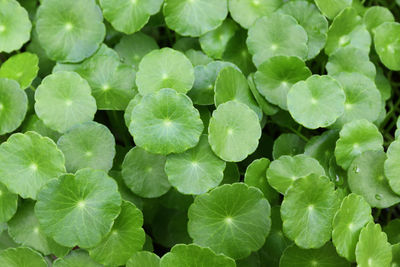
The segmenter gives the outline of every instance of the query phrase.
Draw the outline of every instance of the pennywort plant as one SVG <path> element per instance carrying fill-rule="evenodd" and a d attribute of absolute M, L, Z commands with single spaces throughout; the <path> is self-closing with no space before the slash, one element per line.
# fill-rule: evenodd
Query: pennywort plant
<path fill-rule="evenodd" d="M 400 1 L 359 0 L 0 0 L 0 267 L 117 267 L 213 267 L 336 266 L 387 267 L 400 265 L 400 75 Z"/>

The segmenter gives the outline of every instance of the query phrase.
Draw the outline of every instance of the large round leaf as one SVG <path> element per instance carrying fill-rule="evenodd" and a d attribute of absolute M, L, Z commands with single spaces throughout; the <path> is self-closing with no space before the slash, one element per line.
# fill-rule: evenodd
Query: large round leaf
<path fill-rule="evenodd" d="M 336 161 L 343 169 L 347 170 L 350 165 L 355 157 L 365 151 L 371 150 L 375 150 L 382 151 L 383 138 L 377 127 L 374 124 L 364 119 L 350 122 L 344 125 L 340 132 L 340 136 L 336 143 L 335 152 Z"/>
<path fill-rule="evenodd" d="M 375 49 L 382 63 L 388 68 L 396 71 L 400 70 L 400 62 L 399 58 L 400 52 L 400 41 L 397 37 L 400 33 L 400 24 L 396 22 L 385 22 L 375 29 L 375 33 L 374 38 Z"/>
<path fill-rule="evenodd" d="M 144 56 L 139 65 L 139 69 L 137 73 L 136 82 L 139 92 L 144 95 L 158 91 L 163 88 L 171 88 L 180 93 L 185 93 L 192 88 L 194 81 L 194 72 L 192 64 L 183 53 L 169 48 L 161 48 L 163 49 L 153 51 Z"/>
<path fill-rule="evenodd" d="M 136 145 L 143 148 L 152 153 L 162 154 L 166 155 L 172 153 L 180 153 L 185 151 L 190 148 L 194 147 L 198 142 L 203 129 L 203 125 L 198 110 L 194 108 L 190 98 L 181 93 L 177 93 L 175 90 L 166 88 L 154 93 L 145 96 L 133 110 L 129 128 L 130 132 L 134 138 Z"/>
<path fill-rule="evenodd" d="M 371 208 L 363 197 L 352 193 L 344 198 L 340 207 L 334 218 L 333 223 L 332 240 L 338 253 L 353 263 L 355 260 L 355 251 L 361 230 L 367 223 L 373 220 L 371 213 Z"/>
<path fill-rule="evenodd" d="M 145 241 L 145 234 L 142 227 L 143 223 L 143 216 L 140 210 L 133 205 L 132 203 L 123 201 L 121 207 L 121 212 L 115 221 L 109 234 L 104 238 L 100 244 L 89 250 L 89 254 L 94 260 L 107 266 L 120 266 L 126 264 L 131 255 L 135 252 L 141 250 Z"/>
<path fill-rule="evenodd" d="M 105 36 L 105 27 L 103 23 L 103 19 L 100 8 L 96 4 L 94 0 L 45 0 L 38 9 L 36 24 L 36 29 L 40 43 L 50 58 L 56 61 L 65 62 L 79 62 L 93 54 L 99 47 Z"/>
<path fill-rule="evenodd" d="M 18 1 L 14 0 L 4 0 L 0 2 L 0 41 L 0 52 L 4 52 L 9 53 L 13 51 L 21 48 L 23 44 L 29 40 L 31 31 L 32 25 L 29 19 L 27 11 L 22 7 Z"/>
<path fill-rule="evenodd" d="M 197 0 L 193 1 L 171 0 L 165 0 L 163 12 L 167 26 L 181 35 L 186 36 L 194 36 L 192 37 L 200 36 L 220 26 L 228 13 L 227 1 L 215 0 Z"/>
<path fill-rule="evenodd" d="M 287 110 L 287 94 L 292 85 L 298 82 L 306 79 L 311 76 L 311 72 L 305 64 L 300 58 L 293 56 L 277 56 L 275 57 L 271 57 L 259 66 L 257 71 L 254 76 L 254 79 L 258 90 L 270 103 L 277 105 L 282 109 Z"/>
<path fill-rule="evenodd" d="M 356 248 L 356 252 L 357 266 L 361 267 L 378 266 L 390 266 L 392 258 L 392 252 L 391 245 L 387 241 L 387 237 L 385 233 L 381 231 L 381 225 L 371 222 L 361 230 L 360 237 Z"/>
<path fill-rule="evenodd" d="M 71 174 L 64 175 L 47 183 L 41 190 L 38 195 L 38 200 L 35 207 L 35 213 L 39 221 L 41 229 L 58 243 L 65 246 L 72 247 L 77 245 L 83 248 L 93 247 L 99 243 L 110 230 L 113 224 L 114 220 L 118 215 L 120 211 L 121 199 L 116 182 L 107 175 L 104 171 L 89 169 L 83 169 L 78 171 L 75 175 Z"/>
<path fill-rule="evenodd" d="M 332 226 L 332 220 L 340 204 L 340 201 L 334 187 L 334 184 L 326 177 L 313 174 L 306 177 L 301 178 L 295 181 L 292 186 L 287 192 L 281 206 L 281 215 L 283 223 L 283 230 L 287 237 L 293 240 L 299 247 L 308 249 L 311 248 L 320 248 L 331 238 Z"/>
<path fill-rule="evenodd" d="M 39 68 L 38 66 L 39 60 L 37 55 L 27 52 L 22 53 L 14 55 L 1 65 L 0 70 L 0 78 L 7 78 L 15 80 L 19 83 L 21 88 L 24 89 L 28 88 L 36 77 L 38 73 Z"/>
<path fill-rule="evenodd" d="M 189 235 L 193 238 L 194 243 L 204 246 L 209 247 L 217 253 L 222 253 L 235 259 L 244 258 L 250 255 L 251 251 L 256 251 L 261 248 L 270 229 L 271 224 L 270 215 L 270 206 L 260 190 L 240 183 L 236 183 L 232 185 L 224 185 L 212 190 L 208 193 L 198 196 L 189 209 L 188 214 L 189 219 L 188 228 Z"/>
<path fill-rule="evenodd" d="M 291 16 L 278 13 L 274 13 L 267 17 L 263 17 L 257 20 L 250 28 L 248 32 L 247 46 L 250 52 L 253 56 L 253 61 L 257 67 L 258 66 L 271 57 L 280 55 L 289 56 L 296 56 L 303 59 L 307 57 L 308 53 L 308 48 L 307 43 L 308 39 L 307 34 L 303 27 L 299 25 L 297 21 Z"/>
<path fill-rule="evenodd" d="M 287 96 L 287 101 L 288 109 L 293 118 L 299 123 L 308 128 L 313 129 L 330 126 L 343 114 L 344 110 L 345 95 L 341 85 L 334 79 L 328 76 L 321 76 L 313 75 L 305 81 L 301 81 L 292 86 Z"/>
<path fill-rule="evenodd" d="M 278 159 L 273 161 L 269 167 L 266 173 L 269 183 L 274 189 L 283 194 L 285 194 L 287 191 L 297 179 L 313 174 L 320 176 L 325 174 L 324 168 L 321 166 L 317 160 L 309 156 L 302 154 L 293 157 L 291 156 L 282 156 Z"/>
<path fill-rule="evenodd" d="M 126 185 L 131 189 L 131 191 L 140 196 L 148 198 L 158 197 L 168 192 L 171 186 L 168 181 L 168 178 L 164 170 L 166 159 L 166 157 L 162 155 L 152 154 L 139 147 L 133 147 L 126 155 L 122 165 L 122 175 Z"/>
<path fill-rule="evenodd" d="M 17 82 L 4 78 L 0 78 L 0 135 L 11 132 L 18 128 L 21 124 L 24 119 L 27 112 L 28 106 L 28 99 L 26 93 L 23 91 L 21 89 Z"/>
<path fill-rule="evenodd" d="M 65 160 L 63 155 L 54 142 L 49 138 L 41 136 L 34 132 L 28 132 L 24 134 L 18 133 L 13 135 L 5 142 L 0 145 L 0 177 L 0 181 L 6 185 L 10 191 L 18 194 L 22 197 L 36 199 L 37 192 L 47 181 L 60 175 L 65 172 L 64 164 Z"/>
<path fill-rule="evenodd" d="M 35 92 L 35 111 L 39 118 L 49 127 L 60 132 L 65 132 L 74 125 L 77 124 L 93 120 L 96 109 L 96 103 L 91 94 L 91 89 L 87 81 L 80 77 L 77 73 L 60 71 L 50 75 L 45 78 Z"/>
<path fill-rule="evenodd" d="M 366 151 L 354 159 L 348 170 L 348 183 L 351 191 L 364 197 L 365 200 L 373 207 L 386 208 L 400 202 L 400 197 L 393 192 L 389 185 L 388 181 L 384 175 L 384 163 L 386 159 L 386 154 L 382 151 Z"/>
<path fill-rule="evenodd" d="M 66 132 L 64 135 L 59 138 L 57 144 L 65 156 L 67 171 L 72 173 L 80 169 L 85 168 L 101 169 L 107 171 L 111 170 L 115 153 L 115 141 L 113 135 L 107 127 L 101 124 L 94 122 L 89 122 L 80 124 Z"/>
<path fill-rule="evenodd" d="M 160 267 L 169 267 L 184 266 L 188 267 L 203 266 L 208 266 L 231 267 L 235 267 L 236 265 L 234 260 L 224 255 L 220 254 L 216 254 L 209 248 L 205 248 L 192 244 L 188 245 L 178 244 L 172 248 L 170 252 L 166 253 L 161 259 L 160 263 Z"/>
<path fill-rule="evenodd" d="M 200 139 L 199 144 L 195 147 L 180 154 L 174 154 L 168 155 L 165 167 L 165 172 L 167 173 L 169 182 L 180 192 L 184 194 L 202 194 L 219 185 L 223 178 L 223 174 L 226 164 L 223 160 L 219 159 L 213 152 L 208 142 L 207 135 L 203 135 Z"/>
<path fill-rule="evenodd" d="M 261 133 L 261 129 L 257 114 L 245 105 L 235 101 L 229 101 L 220 105 L 213 113 L 210 121 L 208 130 L 209 134 L 209 142 L 214 153 L 225 161 L 235 162 L 243 160 L 250 154 L 256 150 Z"/>
<path fill-rule="evenodd" d="M 17 248 L 9 248 L 0 252 L 0 266 L 9 267 L 48 267 L 47 263 L 41 254 L 29 248 L 23 247 Z"/>

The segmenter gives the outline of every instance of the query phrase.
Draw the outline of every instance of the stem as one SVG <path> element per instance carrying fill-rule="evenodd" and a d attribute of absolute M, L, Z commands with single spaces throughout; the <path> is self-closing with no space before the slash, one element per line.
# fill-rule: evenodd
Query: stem
<path fill-rule="evenodd" d="M 291 127 L 289 127 L 290 130 L 302 139 L 307 142 L 310 140 L 305 136 L 298 130 L 294 129 Z M 301 130 L 301 129 L 299 126 L 300 130 Z"/>

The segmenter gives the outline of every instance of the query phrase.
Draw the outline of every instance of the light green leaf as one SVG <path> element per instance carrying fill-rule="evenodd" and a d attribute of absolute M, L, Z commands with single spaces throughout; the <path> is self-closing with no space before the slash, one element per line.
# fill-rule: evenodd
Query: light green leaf
<path fill-rule="evenodd" d="M 20 84 L 21 89 L 28 88 L 36 77 L 38 73 L 39 67 L 38 68 L 39 59 L 36 54 L 34 54 L 27 52 L 23 52 L 25 53 L 17 54 L 11 57 L 1 65 L 0 70 L 0 78 L 7 78 L 12 79 L 16 81 Z"/>
<path fill-rule="evenodd" d="M 20 133 L 14 134 L 5 142 L 0 145 L 0 162 L 3 162 L 0 166 L 0 181 L 8 187 L 10 191 L 18 194 L 22 197 L 35 199 L 39 190 L 47 181 L 60 175 L 65 172 L 64 164 L 65 160 L 63 155 L 54 142 L 49 138 L 41 136 L 34 132 L 28 132 L 24 134 Z"/>
<path fill-rule="evenodd" d="M 194 108 L 192 102 L 187 96 L 172 89 L 167 88 L 145 96 L 133 110 L 129 130 L 134 138 L 136 145 L 143 148 L 149 152 L 153 153 L 166 155 L 172 153 L 180 153 L 197 145 L 198 141 L 203 130 L 203 125 L 198 110 Z"/>
<path fill-rule="evenodd" d="M 41 190 L 38 195 L 38 200 L 35 207 L 35 213 L 39 221 L 41 229 L 58 243 L 65 246 L 72 247 L 77 245 L 83 248 L 93 247 L 99 243 L 111 229 L 115 218 L 117 217 L 120 211 L 121 199 L 116 182 L 107 175 L 104 171 L 89 169 L 83 169 L 78 171 L 75 175 L 71 174 L 64 175 L 47 183 Z"/>
<path fill-rule="evenodd" d="M 151 267 L 160 267 L 160 259 L 156 254 L 146 251 L 142 251 L 138 252 L 135 252 L 128 261 L 126 265 L 126 267 L 144 267 L 142 266 Z"/>
<path fill-rule="evenodd" d="M 6 222 L 8 221 L 13 217 L 17 210 L 18 202 L 18 195 L 10 192 L 6 186 L 4 184 L 0 183 L 0 222 Z"/>
<path fill-rule="evenodd" d="M 374 41 L 375 49 L 381 61 L 385 66 L 391 70 L 395 70 L 396 71 L 400 70 L 400 62 L 399 58 L 400 52 L 400 39 L 396 38 L 400 33 L 400 24 L 396 22 L 386 22 L 375 28 Z"/>
<path fill-rule="evenodd" d="M 315 2 L 317 6 L 324 15 L 330 19 L 334 19 L 339 12 L 345 8 L 351 6 L 352 2 L 352 0 L 337 0 L 333 1 L 329 0 L 315 0 Z"/>
<path fill-rule="evenodd" d="M 393 141 L 388 148 L 387 153 L 387 159 L 385 160 L 384 167 L 384 171 L 385 175 L 389 182 L 389 184 L 392 189 L 395 193 L 400 194 L 400 179 L 399 175 L 400 165 L 400 161 L 399 157 L 400 153 L 400 141 L 398 140 Z"/>
<path fill-rule="evenodd" d="M 65 257 L 56 259 L 53 263 L 53 267 L 102 267 L 104 266 L 96 262 L 90 257 L 86 251 L 80 249 L 78 250 L 73 250 L 70 254 Z"/>
<path fill-rule="evenodd" d="M 124 113 L 124 118 L 125 124 L 129 129 L 130 122 L 131 124 L 131 119 L 133 110 L 136 106 L 140 102 L 143 97 L 142 95 L 138 94 L 136 94 L 134 98 L 130 100 L 130 101 L 127 106 Z"/>
<path fill-rule="evenodd" d="M 60 133 L 51 129 L 44 124 L 43 121 L 38 118 L 36 114 L 33 114 L 26 118 L 22 126 L 21 132 L 25 133 L 25 132 L 29 131 L 33 131 L 43 136 L 51 138 L 54 142 L 58 142 L 57 141 L 61 135 Z"/>
<path fill-rule="evenodd" d="M 80 77 L 77 73 L 60 71 L 50 75 L 45 78 L 35 92 L 35 111 L 39 118 L 49 127 L 60 132 L 65 132 L 73 126 L 77 124 L 93 120 L 96 109 L 96 103 L 91 94 L 91 89 L 87 81 Z"/>
<path fill-rule="evenodd" d="M 272 154 L 273 154 L 273 159 L 277 159 L 284 155 L 293 156 L 304 153 L 303 152 L 306 144 L 305 141 L 295 134 L 288 133 L 284 133 L 279 136 L 274 142 Z"/>
<path fill-rule="evenodd" d="M 215 253 L 222 253 L 235 259 L 239 259 L 244 258 L 250 255 L 252 251 L 256 251 L 262 247 L 269 232 L 271 224 L 270 215 L 270 206 L 260 190 L 241 183 L 236 183 L 232 185 L 223 185 L 205 194 L 196 197 L 194 202 L 189 209 L 188 214 L 189 219 L 188 226 L 188 231 L 194 242 L 199 245 L 210 247 Z"/>
<path fill-rule="evenodd" d="M 367 28 L 371 33 L 375 33 L 375 28 L 386 22 L 394 22 L 395 20 L 393 15 L 389 9 L 385 7 L 381 6 L 370 6 L 364 14 L 363 21 Z"/>
<path fill-rule="evenodd" d="M 273 115 L 277 113 L 278 112 L 278 108 L 267 101 L 260 93 L 257 89 L 256 86 L 254 78 L 254 73 L 248 76 L 248 82 L 249 88 L 253 95 L 256 101 L 261 108 L 264 114 L 267 115 Z"/>
<path fill-rule="evenodd" d="M 29 248 L 20 247 L 18 248 L 9 248 L 0 252 L 0 266 L 15 267 L 48 267 L 47 263 L 41 254 Z"/>
<path fill-rule="evenodd" d="M 222 159 L 226 161 L 235 162 L 241 161 L 256 150 L 261 134 L 261 128 L 257 114 L 245 105 L 235 101 L 229 101 L 220 105 L 219 105 L 212 115 L 209 126 L 209 142 L 214 153 Z"/>
<path fill-rule="evenodd" d="M 293 240 L 299 247 L 308 249 L 313 248 L 320 248 L 331 238 L 332 226 L 332 220 L 340 204 L 340 200 L 335 190 L 334 185 L 327 177 L 313 174 L 296 180 L 291 188 L 287 192 L 281 206 L 281 215 L 283 223 L 283 230 L 287 237 Z"/>

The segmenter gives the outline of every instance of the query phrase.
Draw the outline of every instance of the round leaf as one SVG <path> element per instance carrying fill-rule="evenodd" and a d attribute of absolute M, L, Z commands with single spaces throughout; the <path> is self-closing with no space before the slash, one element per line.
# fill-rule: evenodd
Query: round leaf
<path fill-rule="evenodd" d="M 400 178 L 399 180 L 400 161 L 399 157 L 400 153 L 400 142 L 399 140 L 395 140 L 395 141 L 391 143 L 387 151 L 387 158 L 384 164 L 384 172 L 389 182 L 389 184 L 392 189 L 395 193 L 400 194 Z"/>
<path fill-rule="evenodd" d="M 332 226 L 332 220 L 340 204 L 340 201 L 334 187 L 334 184 L 326 177 L 313 174 L 306 177 L 301 178 L 295 181 L 292 186 L 287 192 L 281 206 L 281 215 L 283 223 L 283 230 L 287 237 L 293 240 L 299 247 L 308 249 L 311 248 L 320 248 L 331 238 Z"/>
<path fill-rule="evenodd" d="M 395 70 L 396 71 L 400 70 L 400 62 L 399 58 L 400 52 L 400 39 L 396 38 L 400 33 L 400 24 L 396 22 L 385 22 L 375 29 L 374 39 L 375 49 L 381 61 L 385 66 L 391 70 Z"/>
<path fill-rule="evenodd" d="M 293 118 L 299 123 L 308 128 L 313 129 L 330 126 L 343 114 L 344 110 L 345 95 L 341 85 L 334 79 L 328 76 L 321 76 L 313 75 L 305 81 L 301 81 L 292 86 L 287 95 L 287 101 L 288 109 Z"/>
<path fill-rule="evenodd" d="M 128 260 L 134 252 L 141 250 L 145 241 L 145 234 L 142 228 L 143 222 L 143 216 L 140 210 L 130 203 L 123 201 L 121 207 L 121 212 L 114 223 L 110 233 L 105 237 L 99 245 L 89 250 L 89 254 L 94 260 L 107 266 L 120 266 L 126 264 Z"/>
<path fill-rule="evenodd" d="M 329 0 L 315 0 L 315 2 L 318 7 L 323 14 L 330 19 L 331 19 L 335 18 L 338 13 L 345 8 L 351 6 L 352 2 L 352 0 L 337 0 L 333 1 Z"/>
<path fill-rule="evenodd" d="M 400 197 L 394 193 L 390 187 L 386 178 L 384 175 L 384 163 L 386 159 L 386 154 L 382 151 L 366 151 L 354 159 L 348 170 L 348 183 L 351 191 L 364 197 L 367 202 L 373 207 L 386 208 L 400 202 Z"/>
<path fill-rule="evenodd" d="M 89 169 L 83 169 L 78 171 L 75 175 L 69 174 L 64 175 L 47 183 L 41 190 L 38 195 L 38 200 L 35 207 L 35 213 L 39 221 L 41 229 L 58 243 L 65 246 L 72 247 L 77 245 L 83 248 L 93 247 L 99 243 L 110 230 L 113 224 L 114 220 L 118 215 L 120 211 L 121 199 L 116 182 L 107 175 L 104 171 Z"/>
<path fill-rule="evenodd" d="M 0 252 L 0 266 L 15 267 L 48 267 L 47 263 L 41 254 L 29 248 L 20 247 L 18 248 L 9 248 Z"/>
<path fill-rule="evenodd" d="M 236 183 L 232 185 L 223 185 L 205 194 L 198 196 L 189 209 L 188 214 L 189 219 L 188 226 L 189 235 L 193 238 L 194 243 L 204 246 L 209 247 L 217 253 L 223 253 L 228 256 L 237 259 L 244 258 L 250 255 L 251 251 L 256 251 L 261 248 L 270 229 L 271 224 L 270 215 L 270 206 L 260 190 L 240 183 Z"/>
<path fill-rule="evenodd" d="M 2 40 L 0 43 L 0 52 L 4 52 L 9 53 L 13 51 L 21 48 L 23 44 L 29 40 L 31 31 L 32 25 L 29 19 L 27 11 L 22 7 L 18 1 L 14 0 L 3 0 L 0 4 L 0 10 L 2 10 L 0 17 L 0 40 Z"/>
<path fill-rule="evenodd" d="M 160 259 L 156 254 L 146 251 L 142 251 L 138 252 L 135 252 L 131 257 L 126 264 L 126 267 L 140 267 L 144 266 L 149 267 L 160 267 Z"/>
<path fill-rule="evenodd" d="M 0 70 L 0 78 L 7 78 L 15 80 L 19 83 L 22 89 L 28 88 L 37 75 L 39 68 L 38 66 L 39 60 L 36 54 L 34 54 L 27 52 L 22 53 L 14 55 L 1 65 Z"/>
<path fill-rule="evenodd" d="M 6 133 L 12 132 L 19 127 L 24 119 L 27 112 L 28 106 L 28 99 L 26 93 L 20 89 L 20 87 L 17 82 L 4 78 L 0 78 L 0 135 L 4 135 Z"/>
<path fill-rule="evenodd" d="M 158 197 L 168 192 L 171 186 L 168 181 L 168 178 L 164 170 L 166 159 L 166 157 L 161 155 L 152 154 L 139 147 L 135 147 L 126 154 L 122 167 L 122 175 L 126 184 L 131 190 L 133 192 L 139 196 L 149 198 Z"/>
<path fill-rule="evenodd" d="M 381 6 L 371 6 L 365 13 L 363 19 L 364 24 L 366 25 L 368 30 L 373 33 L 375 32 L 375 28 L 379 26 L 385 22 L 394 22 L 395 20 L 393 15 L 389 9 L 385 7 Z"/>
<path fill-rule="evenodd" d="M 336 248 L 337 252 L 351 262 L 355 262 L 355 251 L 361 230 L 368 222 L 373 221 L 373 217 L 371 215 L 371 208 L 363 197 L 352 193 L 344 198 L 340 207 L 334 218 L 333 222 L 332 241 Z"/>
<path fill-rule="evenodd" d="M 57 143 L 58 146 L 64 154 L 66 162 L 66 167 L 67 171 L 73 173 L 80 169 L 85 168 L 101 169 L 102 170 L 109 171 L 112 166 L 115 153 L 115 141 L 113 135 L 107 127 L 101 124 L 94 122 L 87 122 L 74 127 L 61 136 Z"/>
<path fill-rule="evenodd" d="M 154 93 L 145 96 L 133 110 L 129 128 L 130 132 L 134 138 L 136 145 L 152 153 L 162 154 L 166 155 L 172 153 L 180 153 L 185 151 L 190 148 L 194 147 L 198 142 L 204 127 L 199 114 L 198 110 L 194 108 L 192 102 L 186 95 L 176 92 L 175 90 L 166 88 Z"/>
<path fill-rule="evenodd" d="M 105 27 L 103 23 L 103 18 L 100 9 L 96 4 L 94 0 L 45 0 L 38 9 L 36 24 L 36 29 L 40 43 L 49 57 L 53 60 L 63 62 L 79 62 L 93 54 L 99 47 L 105 36 Z"/>
<path fill-rule="evenodd" d="M 234 260 L 228 257 L 221 254 L 216 254 L 209 248 L 205 248 L 192 244 L 188 245 L 178 244 L 172 248 L 170 252 L 166 253 L 161 259 L 160 263 L 160 267 L 166 267 L 185 266 L 189 267 L 200 266 L 210 266 L 231 267 L 235 267 L 236 265 Z"/>
<path fill-rule="evenodd" d="M 258 66 L 271 57 L 280 55 L 287 56 L 296 56 L 303 59 L 307 57 L 308 53 L 308 48 L 307 43 L 308 39 L 307 34 L 303 27 L 299 25 L 297 21 L 291 16 L 278 13 L 274 13 L 269 16 L 258 19 L 250 28 L 248 32 L 247 46 L 250 52 L 253 56 L 253 61 L 257 67 Z"/>
<path fill-rule="evenodd" d="M 241 161 L 256 150 L 261 134 L 261 129 L 258 118 L 255 112 L 245 105 L 235 101 L 229 101 L 220 105 L 219 105 L 212 115 L 210 121 L 208 130 L 209 134 L 209 142 L 214 153 L 222 159 L 226 161 L 235 162 Z"/>
<path fill-rule="evenodd" d="M 194 82 L 194 71 L 191 63 L 183 53 L 169 48 L 165 48 L 153 51 L 144 56 L 139 65 L 139 69 L 137 73 L 136 82 L 140 93 L 144 95 L 158 91 L 163 88 L 172 88 L 181 93 L 185 93 L 190 90 Z"/>
<path fill-rule="evenodd" d="M 293 156 L 303 153 L 306 144 L 305 141 L 295 134 L 291 134 L 289 133 L 287 134 L 281 134 L 274 142 L 273 149 L 272 154 L 273 152 L 273 159 L 277 159 L 284 155 Z"/>
<path fill-rule="evenodd" d="M 200 36 L 220 26 L 228 13 L 227 1 L 215 0 L 198 0 L 192 1 L 170 0 L 165 0 L 163 12 L 167 26 L 181 35 L 186 36 L 194 36 L 192 37 Z"/>
<path fill-rule="evenodd" d="M 73 126 L 77 124 L 93 120 L 96 109 L 96 103 L 91 94 L 91 89 L 87 81 L 81 78 L 77 73 L 71 72 L 66 72 L 62 71 L 50 75 L 45 78 L 35 92 L 35 111 L 39 118 L 49 127 L 60 132 L 65 132 Z"/>
<path fill-rule="evenodd" d="M 223 173 L 226 163 L 215 155 L 211 149 L 206 135 L 203 135 L 200 140 L 197 146 L 180 154 L 172 154 L 167 156 L 167 160 L 165 166 L 165 172 L 167 173 L 169 182 L 180 192 L 184 194 L 202 194 L 219 185 L 223 178 Z"/>
<path fill-rule="evenodd" d="M 39 190 L 47 181 L 60 175 L 65 172 L 64 164 L 65 160 L 63 155 L 54 142 L 49 138 L 41 136 L 34 132 L 28 132 L 24 134 L 18 133 L 13 135 L 5 142 L 0 145 L 0 162 L 3 162 L 0 166 L 0 181 L 8 187 L 10 191 L 18 194 L 22 197 L 35 199 Z"/>

